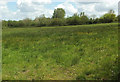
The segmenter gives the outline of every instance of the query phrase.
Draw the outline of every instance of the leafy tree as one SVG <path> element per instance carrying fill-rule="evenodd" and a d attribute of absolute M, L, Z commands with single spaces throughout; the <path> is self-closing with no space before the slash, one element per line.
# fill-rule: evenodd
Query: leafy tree
<path fill-rule="evenodd" d="M 34 23 L 35 21 L 35 26 L 48 26 L 49 25 L 51 21 L 50 18 L 46 18 L 44 14 L 40 16 L 35 18 Z"/>
<path fill-rule="evenodd" d="M 31 26 L 32 22 L 33 21 L 29 18 L 26 18 L 22 20 L 24 25 L 27 26 Z"/>
<path fill-rule="evenodd" d="M 44 14 L 40 16 L 35 18 L 35 25 L 38 26 L 45 26 L 45 18 Z"/>
<path fill-rule="evenodd" d="M 53 26 L 62 26 L 66 25 L 66 19 L 64 18 L 53 18 L 55 19 L 50 19 L 52 20 L 50 25 Z"/>
<path fill-rule="evenodd" d="M 56 10 L 55 8 L 52 18 L 64 18 L 65 14 L 65 13 L 64 9 L 60 8 L 57 8 Z"/>
<path fill-rule="evenodd" d="M 117 19 L 119 23 L 118 24 L 120 28 L 120 14 L 119 16 L 118 14 Z"/>
<path fill-rule="evenodd" d="M 8 20 L 8 27 L 13 27 L 14 25 L 12 20 Z"/>
<path fill-rule="evenodd" d="M 89 18 L 84 14 L 86 13 L 82 12 L 81 12 L 79 17 L 79 14 L 75 13 L 72 17 L 67 18 L 67 24 L 72 25 L 80 25 L 89 23 Z"/>
<path fill-rule="evenodd" d="M 8 27 L 8 22 L 4 20 L 3 20 L 1 24 L 2 24 L 2 27 Z"/>
<path fill-rule="evenodd" d="M 116 18 L 116 15 L 115 15 L 113 10 L 108 10 L 110 11 L 99 18 L 94 18 L 97 16 L 95 15 L 90 15 L 93 17 L 89 19 L 87 16 L 86 14 L 85 16 L 85 12 L 82 12 L 79 14 L 76 13 L 71 17 L 64 18 L 65 14 L 65 13 L 64 9 L 60 8 L 57 8 L 56 10 L 55 8 L 52 18 L 46 18 L 44 14 L 38 17 L 37 17 L 33 20 L 32 20 L 28 18 L 21 20 L 17 21 L 9 20 L 7 21 L 3 20 L 2 23 L 3 27 L 18 27 L 33 26 L 56 26 L 60 25 L 58 26 L 69 25 L 76 25 L 89 24 L 104 23 L 108 23 L 116 21 L 119 21 L 120 23 L 120 16 L 119 14 Z"/>
<path fill-rule="evenodd" d="M 21 27 L 25 26 L 25 24 L 23 20 L 19 20 L 19 26 Z"/>
<path fill-rule="evenodd" d="M 67 24 L 70 25 L 78 25 L 80 22 L 80 18 L 78 14 L 76 13 L 71 17 L 67 18 Z"/>
<path fill-rule="evenodd" d="M 93 24 L 99 23 L 99 18 L 96 18 L 93 23 L 95 23 Z"/>
<path fill-rule="evenodd" d="M 116 15 L 115 15 L 113 10 L 110 10 L 109 12 L 105 14 L 101 17 L 100 18 L 100 22 L 103 23 L 109 23 L 115 21 Z"/>
<path fill-rule="evenodd" d="M 89 24 L 93 24 L 94 21 L 91 17 L 89 20 Z"/>
<path fill-rule="evenodd" d="M 79 20 L 80 23 L 78 24 L 85 24 L 89 23 L 89 19 L 85 14 L 84 12 L 81 12 L 80 17 L 80 22 Z"/>
<path fill-rule="evenodd" d="M 120 23 L 120 15 L 119 16 L 118 14 L 117 19 Z"/>
<path fill-rule="evenodd" d="M 96 17 L 97 16 L 93 14 L 92 16 L 91 14 L 92 19 L 95 19 Z"/>
<path fill-rule="evenodd" d="M 88 17 L 84 15 L 85 16 L 81 16 L 80 19 L 80 24 L 85 24 L 89 23 L 89 18 Z"/>
<path fill-rule="evenodd" d="M 115 12 L 115 11 L 111 9 L 111 10 L 108 11 L 109 14 L 114 14 Z"/>
<path fill-rule="evenodd" d="M 99 18 L 94 18 L 96 19 L 90 18 L 89 20 L 89 24 L 94 24 L 99 23 Z"/>
<path fill-rule="evenodd" d="M 81 12 L 80 15 L 80 16 L 84 16 L 85 14 L 85 12 Z"/>

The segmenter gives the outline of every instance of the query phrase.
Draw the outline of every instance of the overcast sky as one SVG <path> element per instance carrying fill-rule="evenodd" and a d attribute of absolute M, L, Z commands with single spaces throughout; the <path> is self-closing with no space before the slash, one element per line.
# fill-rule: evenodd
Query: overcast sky
<path fill-rule="evenodd" d="M 86 14 L 86 15 L 90 16 L 95 15 L 98 17 L 99 17 L 110 10 L 111 9 L 113 9 L 118 16 L 118 4 L 119 0 L 0 0 L 0 19 L 11 20 L 18 20 L 26 18 L 29 18 L 34 19 L 36 17 L 42 15 L 40 14 L 45 14 L 46 17 L 51 17 L 54 11 L 54 9 L 58 8 L 62 8 L 65 9 L 66 13 L 66 18 L 67 16 L 71 16 L 75 13 L 85 12 Z"/>

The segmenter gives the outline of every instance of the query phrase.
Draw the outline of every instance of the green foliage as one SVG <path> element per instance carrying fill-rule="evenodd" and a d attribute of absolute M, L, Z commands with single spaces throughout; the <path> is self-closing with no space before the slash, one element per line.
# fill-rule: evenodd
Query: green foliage
<path fill-rule="evenodd" d="M 95 24 L 99 23 L 99 18 L 96 18 L 93 23 Z"/>
<path fill-rule="evenodd" d="M 115 19 L 115 14 L 110 14 L 108 13 L 104 15 L 104 16 L 100 18 L 100 22 L 105 23 L 109 23 L 114 21 Z"/>
<path fill-rule="evenodd" d="M 100 23 L 99 20 L 99 18 L 94 18 L 96 19 L 90 18 L 89 20 L 89 24 L 95 24 Z"/>
<path fill-rule="evenodd" d="M 24 27 L 22 26 L 26 26 L 25 25 L 24 21 L 21 20 L 17 23 L 19 23 L 19 26 Z"/>
<path fill-rule="evenodd" d="M 117 19 L 120 23 L 120 15 L 119 16 L 118 14 Z"/>
<path fill-rule="evenodd" d="M 77 76 L 76 79 L 77 80 L 86 80 L 85 76 L 79 75 L 81 76 Z"/>
<path fill-rule="evenodd" d="M 116 18 L 116 15 L 115 15 L 113 10 L 110 10 L 109 12 L 105 14 L 101 17 L 100 18 L 100 22 L 103 23 L 107 23 L 114 22 Z"/>
<path fill-rule="evenodd" d="M 19 23 L 16 21 L 8 20 L 7 24 L 9 24 L 5 26 L 12 27 L 19 27 Z"/>
<path fill-rule="evenodd" d="M 28 18 L 26 18 L 22 20 L 23 24 L 23 25 L 27 26 L 31 26 L 32 24 L 32 20 Z"/>
<path fill-rule="evenodd" d="M 7 21 L 3 20 L 1 24 L 2 24 L 2 29 L 4 26 L 4 28 L 8 27 L 8 25 Z"/>
<path fill-rule="evenodd" d="M 65 26 L 66 24 L 66 20 L 63 18 L 53 18 L 55 19 L 51 19 L 51 24 L 49 25 L 54 26 Z"/>
<path fill-rule="evenodd" d="M 75 13 L 72 17 L 67 18 L 67 24 L 70 25 L 77 25 L 88 24 L 89 23 L 89 19 L 85 14 L 83 11 L 80 15 L 79 17 L 79 14 Z"/>
<path fill-rule="evenodd" d="M 89 22 L 89 21 L 88 17 L 84 15 L 85 16 L 81 16 L 80 19 L 80 24 L 88 24 Z"/>
<path fill-rule="evenodd" d="M 34 21 L 35 22 L 35 26 L 39 26 L 38 27 L 42 26 L 46 26 L 50 25 L 51 20 L 49 19 L 51 18 L 47 18 L 43 15 L 44 16 L 36 17 Z"/>
<path fill-rule="evenodd" d="M 57 8 L 56 10 L 55 8 L 52 18 L 46 18 L 44 14 L 38 17 L 37 17 L 33 20 L 32 20 L 28 18 L 22 20 L 16 21 L 11 20 L 5 21 L 4 19 L 2 25 L 5 27 L 3 28 L 8 27 L 31 27 L 32 25 L 32 27 L 36 26 L 34 27 L 49 26 L 59 26 L 74 25 L 78 25 L 91 24 L 104 23 L 108 23 L 120 21 L 118 20 L 119 18 L 119 16 L 115 17 L 117 16 L 115 15 L 113 10 L 111 10 L 107 13 L 103 15 L 103 16 L 99 18 L 95 18 L 96 15 L 92 15 L 92 18 L 88 18 L 86 14 L 85 16 L 85 12 L 81 12 L 80 14 L 75 13 L 74 15 L 70 17 L 64 18 L 65 14 L 65 13 L 64 9 L 60 8 Z"/>
<path fill-rule="evenodd" d="M 78 14 L 76 13 L 71 17 L 67 18 L 67 24 L 70 25 L 79 25 L 80 23 L 80 18 Z"/>
<path fill-rule="evenodd" d="M 64 18 L 65 14 L 65 10 L 61 8 L 58 8 L 54 10 L 53 17 L 51 18 Z"/>
<path fill-rule="evenodd" d="M 94 21 L 91 17 L 89 20 L 89 24 L 93 24 Z"/>

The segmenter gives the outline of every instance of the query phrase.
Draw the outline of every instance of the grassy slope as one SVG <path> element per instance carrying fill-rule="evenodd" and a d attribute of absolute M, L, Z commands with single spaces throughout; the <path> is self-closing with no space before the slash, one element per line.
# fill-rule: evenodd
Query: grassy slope
<path fill-rule="evenodd" d="M 114 79 L 113 75 L 114 76 L 116 76 L 118 71 L 118 67 L 116 63 L 115 64 L 116 59 L 118 56 L 118 49 L 117 51 L 118 45 L 117 28 L 118 28 L 116 23 L 112 23 L 114 24 L 99 24 L 95 25 L 67 26 L 46 28 L 48 27 L 40 28 L 13 28 L 3 29 L 3 52 L 2 50 L 3 58 L 3 78 L 4 80 L 11 79 L 20 79 L 18 80 L 32 79 L 41 80 L 39 79 L 50 80 L 67 80 L 74 79 L 72 80 L 79 79 L 83 80 L 85 79 L 89 80 L 94 79 Z"/>

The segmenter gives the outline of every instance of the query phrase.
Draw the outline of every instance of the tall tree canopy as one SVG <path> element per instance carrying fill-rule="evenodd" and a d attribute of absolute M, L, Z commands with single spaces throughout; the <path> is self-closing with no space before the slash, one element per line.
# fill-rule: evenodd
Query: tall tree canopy
<path fill-rule="evenodd" d="M 61 8 L 58 8 L 54 10 L 53 17 L 51 18 L 64 18 L 65 14 L 65 10 Z"/>
<path fill-rule="evenodd" d="M 103 23 L 109 23 L 115 21 L 116 15 L 115 15 L 113 10 L 109 10 L 108 13 L 104 14 L 101 18 L 100 16 L 100 21 Z"/>

